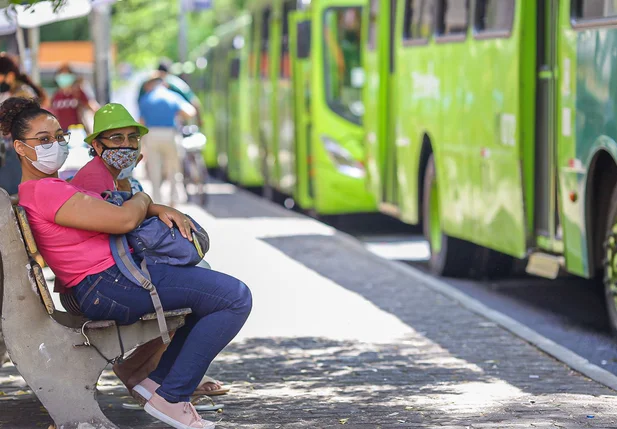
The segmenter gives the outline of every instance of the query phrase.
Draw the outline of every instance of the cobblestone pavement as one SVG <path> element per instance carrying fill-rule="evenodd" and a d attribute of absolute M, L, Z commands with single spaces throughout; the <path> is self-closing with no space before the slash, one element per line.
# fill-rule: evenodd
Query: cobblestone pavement
<path fill-rule="evenodd" d="M 209 420 L 221 420 L 218 427 L 225 428 L 377 428 L 596 428 L 617 427 L 616 393 L 574 372 L 493 323 L 465 309 L 422 284 L 412 276 L 392 269 L 389 264 L 359 247 L 351 245 L 328 226 L 283 210 L 224 184 L 210 188 L 214 193 L 207 214 L 191 205 L 185 209 L 212 233 L 212 249 L 207 258 L 214 268 L 236 275 L 250 285 L 254 295 L 254 311 L 242 332 L 214 363 L 208 374 L 232 385 L 232 393 L 215 399 L 225 407 L 223 413 L 203 413 Z M 0 428 L 46 427 L 52 422 L 10 364 L 0 370 Z M 126 391 L 111 374 L 105 373 L 99 384 L 101 406 L 108 416 L 122 427 L 165 428 L 142 411 L 123 410 L 122 403 L 129 400 Z"/>

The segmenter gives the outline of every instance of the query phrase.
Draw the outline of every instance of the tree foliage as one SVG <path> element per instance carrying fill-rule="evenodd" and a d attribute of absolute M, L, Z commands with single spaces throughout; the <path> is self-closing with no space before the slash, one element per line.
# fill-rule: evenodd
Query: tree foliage
<path fill-rule="evenodd" d="M 174 60 L 178 60 L 179 4 L 179 0 L 122 0 L 114 4 L 112 31 L 113 40 L 116 45 L 118 54 L 118 61 L 125 61 L 140 67 L 153 65 L 159 58 L 164 57 Z M 239 13 L 247 0 L 213 0 L 213 10 L 187 13 L 188 26 L 187 30 L 188 52 L 192 50 L 203 43 L 206 38 L 211 35 L 215 26 L 232 18 Z"/>
<path fill-rule="evenodd" d="M 127 62 L 139 67 L 153 66 L 160 57 L 166 57 L 174 60 L 178 59 L 179 6 L 180 0 L 118 0 L 113 4 L 112 15 L 112 39 L 117 49 L 117 61 Z M 187 30 L 188 52 L 201 45 L 206 38 L 211 35 L 216 26 L 232 19 L 239 13 L 249 0 L 212 0 L 213 9 L 208 11 L 194 12 L 187 14 L 188 26 Z M 11 4 L 34 4 L 46 0 L 0 0 L 0 6 L 7 6 Z M 62 6 L 66 0 L 47 0 L 52 2 L 56 8 Z M 61 40 L 64 36 L 57 35 Z"/>

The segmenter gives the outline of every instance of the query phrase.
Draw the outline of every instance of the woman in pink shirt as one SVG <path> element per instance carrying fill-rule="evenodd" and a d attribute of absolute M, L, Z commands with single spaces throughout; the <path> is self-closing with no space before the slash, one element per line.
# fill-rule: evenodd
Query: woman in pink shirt
<path fill-rule="evenodd" d="M 20 158 L 22 169 L 22 180 L 18 190 L 21 205 L 25 210 L 41 254 L 61 282 L 72 291 L 84 314 L 91 319 L 112 319 L 121 324 L 133 324 L 143 315 L 154 311 L 149 292 L 125 278 L 115 264 L 109 245 L 109 234 L 125 234 L 137 227 L 147 217 L 157 216 L 170 226 L 175 222 L 183 237 L 190 240 L 191 221 L 175 209 L 152 203 L 148 195 L 142 192 L 136 194 L 122 206 L 116 206 L 103 200 L 99 194 L 84 190 L 57 178 L 57 172 L 68 156 L 67 138 L 55 116 L 41 107 L 36 101 L 11 97 L 0 106 L 0 130 L 12 134 L 14 148 Z M 155 370 L 135 388 L 148 401 L 145 406 L 146 412 L 175 428 L 214 428 L 214 423 L 203 421 L 190 402 L 190 396 L 197 387 L 214 357 L 234 338 L 246 321 L 252 306 L 251 292 L 244 283 L 228 275 L 196 267 L 155 264 L 148 268 L 165 310 L 189 307 L 192 311 L 183 327 L 178 330 Z M 135 124 L 141 135 L 148 130 Z"/>

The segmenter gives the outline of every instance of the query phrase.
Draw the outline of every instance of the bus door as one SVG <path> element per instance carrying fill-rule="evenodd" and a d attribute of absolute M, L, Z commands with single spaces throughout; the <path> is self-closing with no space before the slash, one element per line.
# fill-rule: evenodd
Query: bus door
<path fill-rule="evenodd" d="M 227 129 L 226 133 L 227 137 L 227 144 L 226 153 L 221 155 L 226 158 L 227 172 L 227 176 L 232 182 L 236 182 L 240 181 L 240 150 L 239 146 L 241 138 L 241 131 L 237 125 L 236 121 L 240 118 L 240 67 L 241 63 L 240 52 L 232 47 L 229 54 L 229 70 L 227 116 L 226 114 L 227 121 L 225 125 Z"/>
<path fill-rule="evenodd" d="M 294 201 L 303 208 L 313 208 L 313 188 L 309 169 L 311 164 L 311 119 L 310 115 L 311 109 L 311 30 L 312 26 L 310 12 L 298 10 L 289 13 L 289 48 L 291 60 L 293 98 L 293 109 L 295 128 L 295 169 L 296 179 L 293 193 Z"/>
<path fill-rule="evenodd" d="M 537 64 L 536 123 L 535 168 L 535 231 L 539 245 L 549 250 L 556 250 L 555 246 L 561 241 L 561 234 L 557 206 L 556 155 L 556 129 L 557 125 L 556 116 L 557 108 L 556 77 L 559 0 L 542 0 L 537 2 Z"/>
<path fill-rule="evenodd" d="M 273 99 L 275 95 L 275 89 L 273 85 L 271 69 L 272 65 L 272 54 L 271 41 L 273 37 L 272 32 L 272 7 L 266 7 L 261 13 L 261 34 L 260 55 L 259 66 L 260 64 L 259 105 L 259 143 L 262 175 L 264 179 L 264 189 L 271 190 L 271 186 L 275 186 L 275 181 L 274 172 L 275 162 L 273 146 L 274 142 L 273 117 Z"/>
<path fill-rule="evenodd" d="M 363 43 L 365 47 L 363 51 L 363 67 L 366 77 L 366 81 L 363 90 L 363 101 L 365 110 L 364 121 L 367 173 L 367 184 L 370 191 L 381 204 L 383 200 L 384 174 L 385 170 L 383 149 L 384 143 L 380 137 L 380 129 L 384 116 L 383 108 L 382 85 L 385 78 L 382 58 L 383 52 L 380 34 L 382 25 L 380 0 L 370 0 L 369 5 L 366 9 L 364 16 L 364 26 L 367 30 L 363 37 Z"/>
<path fill-rule="evenodd" d="M 387 39 L 388 43 L 385 52 L 387 56 L 387 79 L 385 83 L 387 98 L 384 107 L 385 115 L 381 115 L 384 121 L 383 136 L 385 147 L 385 170 L 384 174 L 385 178 L 383 196 L 384 194 L 386 206 L 390 205 L 397 214 L 399 210 L 398 197 L 398 179 L 397 144 L 395 144 L 395 126 L 397 115 L 396 108 L 397 104 L 396 100 L 398 87 L 395 79 L 396 75 L 395 71 L 396 19 L 397 0 L 390 0 L 387 5 L 388 9 L 384 15 L 388 30 L 387 35 Z"/>
<path fill-rule="evenodd" d="M 397 199 L 396 146 L 394 142 L 394 124 L 396 119 L 394 97 L 394 93 L 397 88 L 393 81 L 395 61 L 394 57 L 396 13 L 397 0 L 391 0 L 384 2 L 377 0 L 371 0 L 368 12 L 368 32 L 364 63 L 368 82 L 364 91 L 366 144 L 367 152 L 368 176 L 369 188 L 377 199 L 381 211 L 398 216 Z"/>

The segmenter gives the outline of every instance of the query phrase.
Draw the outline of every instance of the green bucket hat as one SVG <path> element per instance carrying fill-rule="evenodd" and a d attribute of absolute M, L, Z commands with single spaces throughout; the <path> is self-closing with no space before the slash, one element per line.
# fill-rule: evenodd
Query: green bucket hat
<path fill-rule="evenodd" d="M 105 131 L 110 130 L 133 126 L 138 128 L 141 136 L 142 136 L 148 133 L 148 128 L 137 122 L 126 109 L 123 105 L 115 103 L 108 103 L 97 111 L 94 116 L 94 132 L 86 137 L 85 140 L 88 144 L 92 144 L 92 141 L 101 133 Z"/>

